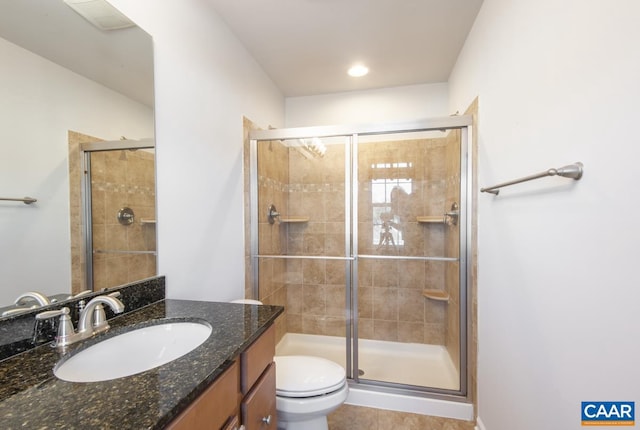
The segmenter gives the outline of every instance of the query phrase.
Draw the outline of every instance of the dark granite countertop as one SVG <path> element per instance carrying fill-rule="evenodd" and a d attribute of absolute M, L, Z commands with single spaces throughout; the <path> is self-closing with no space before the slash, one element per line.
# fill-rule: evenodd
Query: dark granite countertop
<path fill-rule="evenodd" d="M 135 375 L 109 381 L 90 383 L 73 383 L 60 380 L 53 375 L 53 368 L 63 355 L 47 344 L 22 353 L 0 362 L 0 427 L 5 430 L 16 429 L 162 429 L 194 400 L 231 364 L 232 360 L 266 329 L 282 311 L 282 307 L 174 300 L 165 300 L 110 320 L 111 329 L 106 333 L 71 346 L 66 354 L 72 354 L 99 341 L 142 326 L 155 324 L 162 320 L 205 320 L 213 329 L 211 336 L 200 346 L 191 352 L 163 366 Z"/>

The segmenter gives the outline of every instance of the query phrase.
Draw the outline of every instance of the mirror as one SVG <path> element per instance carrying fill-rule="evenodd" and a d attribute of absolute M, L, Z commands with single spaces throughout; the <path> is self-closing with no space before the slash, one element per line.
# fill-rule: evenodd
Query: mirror
<path fill-rule="evenodd" d="M 63 299 L 72 293 L 72 260 L 77 258 L 73 252 L 71 238 L 81 230 L 80 192 L 70 184 L 70 167 L 81 164 L 70 151 L 70 131 L 108 141 L 118 141 L 122 136 L 134 140 L 154 138 L 153 95 L 153 50 L 151 37 L 137 26 L 109 31 L 98 29 L 60 0 L 0 0 L 0 85 L 4 86 L 0 103 L 0 198 L 15 198 L 32 197 L 38 201 L 30 204 L 0 199 L 0 307 L 13 303 L 20 294 L 31 291 Z"/>

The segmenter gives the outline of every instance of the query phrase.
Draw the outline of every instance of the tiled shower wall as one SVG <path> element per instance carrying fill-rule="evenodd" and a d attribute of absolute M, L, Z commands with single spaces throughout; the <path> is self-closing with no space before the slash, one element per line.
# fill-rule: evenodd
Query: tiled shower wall
<path fill-rule="evenodd" d="M 447 144 L 441 139 L 422 139 L 397 142 L 383 142 L 360 145 L 359 154 L 359 253 L 369 255 L 416 256 L 442 256 L 444 251 L 445 224 L 441 223 L 418 223 L 417 216 L 436 216 L 443 217 L 445 204 L 444 162 Z M 422 293 L 425 288 L 440 290 L 444 289 L 444 272 L 446 263 L 429 261 L 360 259 L 358 274 L 359 308 L 359 334 L 361 338 L 405 342 L 444 345 L 446 306 L 443 302 L 426 299 Z M 398 215 L 404 243 L 384 246 L 374 243 L 373 225 L 376 221 L 373 214 L 372 181 L 378 179 L 411 181 L 411 193 L 398 202 L 394 201 L 392 212 Z M 381 169 L 381 165 L 392 166 Z"/>
<path fill-rule="evenodd" d="M 361 144 L 359 158 L 359 253 L 374 255 L 419 255 L 442 256 L 453 251 L 448 235 L 457 228 L 441 223 L 419 224 L 415 218 L 422 215 L 443 216 L 454 200 L 456 168 L 455 159 L 459 154 L 448 138 L 438 139 Z M 344 176 L 344 146 L 329 145 L 324 158 L 307 158 L 294 149 L 288 149 L 279 142 L 261 142 L 258 146 L 258 177 L 260 254 L 268 254 L 344 256 L 344 219 L 345 215 Z M 446 286 L 446 281 L 457 284 L 457 265 L 445 262 L 401 261 L 361 259 L 359 263 L 358 280 L 359 333 L 361 338 L 446 345 L 457 343 L 457 312 L 448 317 L 448 303 L 426 299 L 422 294 L 423 289 L 456 290 Z M 304 259 L 260 259 L 260 299 L 266 303 L 287 305 L 286 319 L 278 333 L 292 332 L 341 336 L 345 335 L 345 262 L 340 260 Z M 412 180 L 411 198 L 395 209 L 402 214 L 403 245 L 380 247 L 373 242 L 373 215 L 371 193 L 371 180 L 380 178 L 381 172 L 371 167 L 384 162 L 394 163 L 405 162 L 411 165 L 410 169 L 381 173 L 391 178 L 402 177 Z M 282 215 L 280 223 L 269 224 L 266 217 L 268 204 L 274 204 Z M 287 222 L 288 218 L 308 218 L 307 222 Z M 449 324 L 456 324 L 452 330 L 447 328 Z"/>
<path fill-rule="evenodd" d="M 136 252 L 156 252 L 155 197 L 155 172 L 154 154 L 143 150 L 131 151 L 125 150 L 91 153 L 93 243 L 94 251 L 105 251 L 105 253 L 94 253 L 94 289 L 112 287 L 156 275 L 156 253 L 141 254 Z M 119 224 L 116 215 L 122 207 L 130 207 L 135 213 L 134 223 L 127 225 Z"/>
<path fill-rule="evenodd" d="M 289 149 L 289 176 L 287 214 L 289 218 L 301 217 L 308 218 L 308 222 L 285 224 L 288 254 L 293 255 L 322 256 L 345 256 L 345 219 L 344 168 L 345 163 L 344 144 L 328 145 L 324 158 L 305 157 L 296 149 Z M 287 260 L 287 270 L 290 275 L 287 286 L 288 332 L 337 336 L 346 336 L 345 297 L 346 291 L 345 260 L 313 260 Z"/>
<path fill-rule="evenodd" d="M 286 186 L 289 177 L 287 149 L 278 142 L 273 142 L 261 142 L 258 146 L 258 208 L 259 254 L 272 255 L 286 254 L 286 241 L 285 232 L 281 225 L 276 222 L 272 225 L 268 221 L 268 207 L 273 204 L 280 213 L 285 213 L 287 198 Z M 286 305 L 286 285 L 287 281 L 286 260 L 274 258 L 259 259 L 259 280 L 260 290 L 258 298 L 265 304 L 280 305 Z M 279 340 L 287 331 L 287 323 L 289 319 L 289 313 L 286 309 L 284 314 L 276 320 L 276 339 Z M 254 297 L 251 293 L 245 297 Z"/>
<path fill-rule="evenodd" d="M 93 199 L 92 203 L 94 240 L 94 249 L 117 251 L 154 251 L 156 247 L 155 239 L 156 235 L 154 222 L 141 223 L 141 219 L 155 220 L 155 163 L 153 154 L 142 150 L 136 151 L 113 151 L 94 154 L 92 160 Z M 72 290 L 74 294 L 86 289 L 85 272 L 85 257 L 83 235 L 81 196 L 81 185 L 82 177 L 80 144 L 86 142 L 97 142 L 101 139 L 75 132 L 69 131 L 69 157 L 71 208 Z M 96 254 L 94 261 L 94 289 L 111 287 L 150 277 L 156 275 L 156 259 L 154 254 Z M 121 226 L 116 219 L 117 212 L 123 205 L 133 209 L 136 217 L 133 225 Z"/>

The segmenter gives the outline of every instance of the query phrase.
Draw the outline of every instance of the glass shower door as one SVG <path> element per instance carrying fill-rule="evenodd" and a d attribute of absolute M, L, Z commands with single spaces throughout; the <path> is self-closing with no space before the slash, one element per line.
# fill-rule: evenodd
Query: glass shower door
<path fill-rule="evenodd" d="M 357 280 L 354 287 L 357 297 L 357 353 L 354 358 L 358 371 L 358 379 L 385 384 L 424 387 L 439 390 L 460 391 L 460 367 L 459 252 L 460 158 L 460 132 L 456 130 L 359 136 L 357 150 Z"/>
<path fill-rule="evenodd" d="M 362 127 L 316 127 L 250 132 L 251 276 L 254 296 L 266 304 L 285 305 L 285 314 L 276 321 L 277 355 L 309 355 L 327 358 L 345 366 L 348 378 L 357 385 L 380 386 L 398 391 L 466 395 L 467 280 L 469 244 L 468 233 L 469 118 L 449 118 L 422 121 L 396 128 L 380 125 Z"/>
<path fill-rule="evenodd" d="M 349 229 L 350 210 L 349 193 L 345 191 L 345 180 L 349 167 L 348 137 L 340 136 L 325 138 L 303 138 L 261 141 L 256 142 L 257 166 L 257 254 L 253 262 L 257 263 L 258 297 L 263 303 L 282 305 L 287 309 L 286 315 L 277 322 L 278 339 L 285 338 L 280 344 L 278 354 L 296 354 L 319 355 L 346 365 L 345 339 L 348 323 L 346 310 L 348 306 L 347 282 L 350 255 L 346 246 Z M 318 350 L 308 351 L 304 349 L 308 338 L 325 345 L 320 354 Z"/>

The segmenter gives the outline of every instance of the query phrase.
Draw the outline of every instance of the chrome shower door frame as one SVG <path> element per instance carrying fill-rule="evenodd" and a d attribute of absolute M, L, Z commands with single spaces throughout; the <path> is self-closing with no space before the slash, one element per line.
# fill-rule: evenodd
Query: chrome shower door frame
<path fill-rule="evenodd" d="M 466 401 L 469 395 L 468 351 L 470 324 L 470 298 L 468 293 L 471 268 L 472 244 L 471 240 L 472 186 L 473 173 L 471 156 L 472 116 L 464 115 L 386 124 L 369 124 L 349 126 L 327 126 L 266 130 L 254 130 L 249 133 L 250 153 L 250 260 L 254 298 L 259 298 L 258 271 L 258 259 L 263 258 L 317 258 L 345 260 L 346 282 L 346 325 L 347 375 L 351 384 L 366 389 Z M 460 144 L 460 189 L 459 238 L 460 252 L 458 258 L 436 257 L 417 257 L 424 260 L 459 261 L 460 317 L 460 346 L 459 391 L 427 387 L 423 390 L 415 387 L 374 381 L 361 382 L 358 373 L 358 290 L 358 260 L 375 256 L 358 255 L 358 197 L 359 193 L 357 152 L 359 136 L 444 130 L 447 129 L 461 129 Z M 345 257 L 291 256 L 260 255 L 258 251 L 258 175 L 257 141 L 300 139 L 311 137 L 326 138 L 339 136 L 349 138 L 345 150 Z"/>

